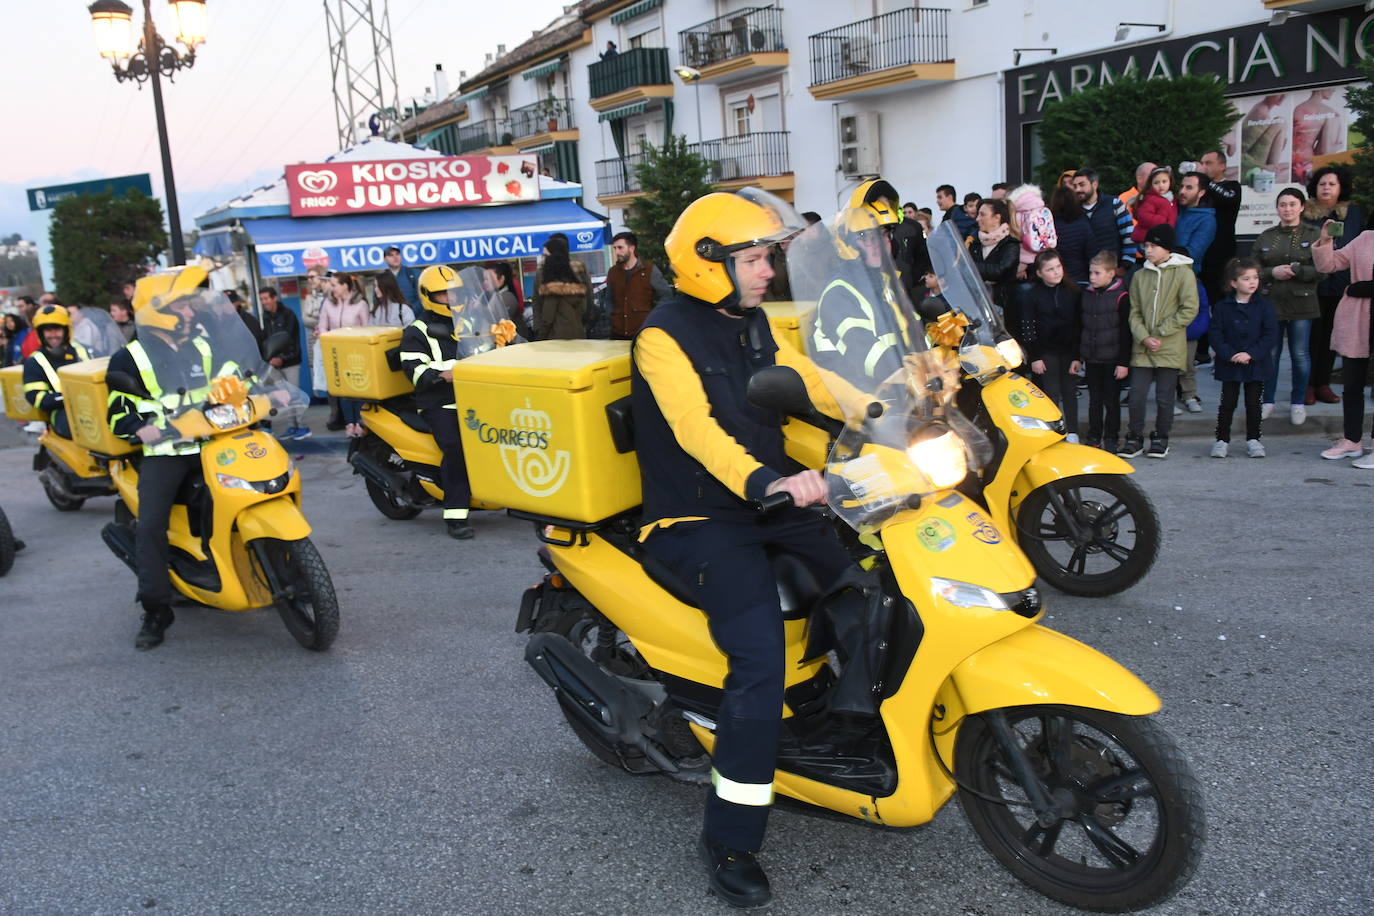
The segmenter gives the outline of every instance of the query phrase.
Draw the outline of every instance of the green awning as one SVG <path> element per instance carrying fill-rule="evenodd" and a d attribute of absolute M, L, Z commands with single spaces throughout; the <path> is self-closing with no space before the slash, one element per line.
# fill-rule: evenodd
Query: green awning
<path fill-rule="evenodd" d="M 612 24 L 618 24 L 646 13 L 660 6 L 663 0 L 644 0 L 615 13 L 609 18 Z"/>
<path fill-rule="evenodd" d="M 518 152 L 522 154 L 534 154 L 546 152 L 555 149 L 556 143 L 552 141 L 529 147 L 517 147 Z"/>
<path fill-rule="evenodd" d="M 428 147 L 433 140 L 443 133 L 446 127 L 440 127 L 421 136 L 414 144 L 422 147 Z"/>
<path fill-rule="evenodd" d="M 483 98 L 487 95 L 491 87 L 487 85 L 478 88 L 457 97 L 454 101 L 461 103 Z"/>
<path fill-rule="evenodd" d="M 599 114 L 598 121 L 602 122 L 619 119 L 644 112 L 648 106 L 648 101 L 642 100 L 637 102 L 605 111 Z"/>
<path fill-rule="evenodd" d="M 545 62 L 528 69 L 521 72 L 522 79 L 529 80 L 548 75 L 557 71 L 563 66 L 565 58 L 559 57 Z"/>

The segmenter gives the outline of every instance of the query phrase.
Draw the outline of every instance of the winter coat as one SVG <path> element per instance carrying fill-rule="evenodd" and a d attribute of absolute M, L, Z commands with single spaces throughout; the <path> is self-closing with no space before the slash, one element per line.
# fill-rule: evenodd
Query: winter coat
<path fill-rule="evenodd" d="M 1089 263 L 1099 250 L 1091 225 L 1086 218 L 1080 217 L 1072 220 L 1055 219 L 1054 223 L 1057 240 L 1056 248 L 1060 255 L 1068 279 L 1082 286 L 1088 284 Z"/>
<path fill-rule="evenodd" d="M 590 307 L 591 285 L 585 266 L 579 261 L 571 261 L 573 272 L 579 278 L 579 282 L 558 281 L 549 282 L 543 281 L 542 268 L 536 273 L 534 300 L 534 332 L 537 339 L 581 339 L 585 337 L 584 318 Z"/>
<path fill-rule="evenodd" d="M 378 301 L 369 313 L 368 326 L 405 327 L 414 321 L 415 315 L 413 310 L 409 304 L 402 302 L 401 303 Z"/>
<path fill-rule="evenodd" d="M 611 336 L 616 339 L 628 340 L 634 337 L 656 302 L 670 295 L 671 289 L 666 280 L 656 266 L 640 258 L 634 268 L 629 270 L 619 264 L 612 265 L 606 277 L 611 305 L 610 320 Z"/>
<path fill-rule="evenodd" d="M 1319 230 L 1328 219 L 1343 221 L 1345 225 L 1345 233 L 1333 241 L 1336 249 L 1342 249 L 1357 237 L 1365 228 L 1365 217 L 1358 205 L 1348 201 L 1338 203 L 1336 207 L 1328 209 L 1313 197 L 1305 202 L 1302 218 L 1304 222 L 1313 225 Z M 1349 271 L 1328 272 L 1318 285 L 1317 292 L 1320 297 L 1338 298 L 1344 295 L 1345 287 L 1352 281 Z"/>
<path fill-rule="evenodd" d="M 332 299 L 328 299 L 323 304 L 319 314 L 316 330 L 321 334 L 335 329 L 368 325 L 369 308 L 367 303 L 361 299 L 346 303 L 339 303 Z"/>
<path fill-rule="evenodd" d="M 953 221 L 961 236 L 965 238 L 975 237 L 978 230 L 976 220 L 967 214 L 960 205 L 956 204 L 944 213 L 941 224 L 947 221 Z"/>
<path fill-rule="evenodd" d="M 1130 365 L 1132 341 L 1129 318 L 1130 299 L 1125 280 L 1116 277 L 1106 288 L 1089 287 L 1084 290 L 1080 308 L 1079 357 L 1087 363 L 1102 363 L 1118 366 Z"/>
<path fill-rule="evenodd" d="M 1330 349 L 1341 355 L 1352 358 L 1367 358 L 1370 354 L 1370 299 L 1343 294 L 1333 318 Z M 1343 248 L 1335 248 L 1331 243 L 1313 244 L 1312 251 L 1317 269 L 1325 273 L 1348 270 L 1352 282 L 1374 279 L 1374 230 L 1360 233 Z"/>
<path fill-rule="evenodd" d="M 1174 252 L 1161 266 L 1148 261 L 1132 277 L 1130 287 L 1130 324 L 1133 340 L 1131 365 L 1136 367 L 1185 369 L 1187 360 L 1186 329 L 1196 316 L 1199 308 L 1196 279 L 1192 273 L 1192 260 Z M 1149 337 L 1160 339 L 1161 345 L 1157 351 L 1150 351 L 1142 342 Z"/>
<path fill-rule="evenodd" d="M 1117 197 L 1099 194 L 1098 201 L 1091 209 L 1085 207 L 1083 211 L 1094 233 L 1094 246 L 1097 251 L 1109 250 L 1117 255 L 1121 263 L 1134 264 L 1137 248 L 1131 237 L 1134 225 L 1130 212 Z"/>
<path fill-rule="evenodd" d="M 1198 206 L 1178 207 L 1176 230 L 1176 244 L 1186 249 L 1193 262 L 1194 274 L 1200 274 L 1204 258 L 1216 238 L 1217 228 L 1217 218 L 1215 210 L 1209 207 Z"/>
<path fill-rule="evenodd" d="M 1320 239 L 1320 228 L 1301 223 L 1295 227 L 1271 226 L 1259 235 L 1252 247 L 1252 255 L 1261 265 L 1262 294 L 1274 305 L 1279 321 L 1317 318 L 1320 313 L 1316 292 L 1321 275 L 1313 260 L 1313 245 Z M 1273 275 L 1274 267 L 1288 265 L 1298 261 L 1296 276 L 1289 280 L 1276 280 Z"/>
<path fill-rule="evenodd" d="M 288 348 L 277 355 L 282 361 L 283 369 L 299 365 L 301 361 L 300 332 L 299 322 L 295 314 L 283 303 L 279 301 L 275 311 L 263 310 L 263 320 L 264 344 L 276 334 L 285 334 L 290 342 Z"/>
<path fill-rule="evenodd" d="M 1178 213 L 1176 205 L 1173 200 L 1163 197 L 1151 188 L 1137 196 L 1134 207 L 1135 227 L 1132 233 L 1132 240 L 1142 244 L 1148 231 L 1156 225 L 1165 224 L 1176 226 Z"/>
<path fill-rule="evenodd" d="M 1053 215 L 1045 205 L 1039 188 L 1034 185 L 1021 185 L 1007 194 L 1013 209 L 1013 216 L 1021 237 L 1020 262 L 1029 266 L 1039 252 L 1056 247 L 1058 242 Z"/>
<path fill-rule="evenodd" d="M 1214 350 L 1213 373 L 1217 381 L 1230 382 L 1267 381 L 1273 372 L 1273 348 L 1278 338 L 1278 319 L 1274 304 L 1257 293 L 1246 303 L 1239 303 L 1233 294 L 1213 305 L 1209 342 Z M 1248 364 L 1233 363 L 1230 359 L 1238 352 L 1246 352 L 1252 357 Z"/>
<path fill-rule="evenodd" d="M 1018 259 L 1018 241 L 1009 235 L 999 241 L 986 255 L 977 236 L 974 237 L 969 247 L 969 254 L 983 281 L 990 286 L 993 302 L 1004 309 L 1014 292 Z"/>
<path fill-rule="evenodd" d="M 1079 351 L 1080 314 L 1082 293 L 1078 285 L 1067 279 L 1052 287 L 1037 281 L 1031 285 L 1023 303 L 1020 340 L 1029 363 L 1051 354 L 1076 359 Z"/>

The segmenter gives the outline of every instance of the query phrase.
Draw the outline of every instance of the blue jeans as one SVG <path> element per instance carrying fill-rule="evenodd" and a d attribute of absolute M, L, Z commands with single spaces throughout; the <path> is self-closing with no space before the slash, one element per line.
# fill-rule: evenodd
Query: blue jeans
<path fill-rule="evenodd" d="M 1273 367 L 1271 375 L 1264 385 L 1262 401 L 1270 404 L 1275 403 L 1280 363 L 1286 334 L 1288 342 L 1288 349 L 1292 366 L 1292 389 L 1289 405 L 1304 405 L 1311 368 L 1311 358 L 1309 344 L 1313 319 L 1296 319 L 1278 321 L 1278 333 L 1273 352 Z"/>
<path fill-rule="evenodd" d="M 361 409 L 362 403 L 359 399 L 345 398 L 340 398 L 340 411 L 345 424 L 359 424 L 361 421 Z"/>

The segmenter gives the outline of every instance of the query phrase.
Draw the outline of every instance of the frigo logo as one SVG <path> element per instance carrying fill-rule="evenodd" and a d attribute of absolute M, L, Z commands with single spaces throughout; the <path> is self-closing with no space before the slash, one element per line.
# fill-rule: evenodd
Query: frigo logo
<path fill-rule="evenodd" d="M 524 407 L 512 409 L 508 426 L 496 426 L 483 422 L 472 408 L 468 410 L 463 421 L 468 428 L 476 433 L 479 441 L 499 448 L 503 466 L 509 478 L 525 493 L 536 498 L 547 498 L 558 492 L 567 480 L 571 465 L 571 452 L 551 448 L 555 438 L 552 420 L 546 411 L 534 409 L 527 398 Z"/>

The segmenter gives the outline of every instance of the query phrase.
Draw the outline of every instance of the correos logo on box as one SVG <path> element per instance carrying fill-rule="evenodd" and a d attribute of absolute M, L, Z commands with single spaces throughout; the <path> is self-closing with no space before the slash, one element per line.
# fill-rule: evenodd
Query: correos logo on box
<path fill-rule="evenodd" d="M 550 446 L 554 436 L 553 423 L 547 412 L 533 408 L 527 398 L 524 407 L 512 409 L 507 427 L 494 426 L 481 420 L 474 409 L 468 409 L 463 423 L 478 435 L 479 442 L 499 447 L 503 466 L 509 478 L 525 493 L 536 498 L 547 498 L 557 493 L 567 480 L 571 465 L 571 453 L 565 450 L 552 450 Z"/>

